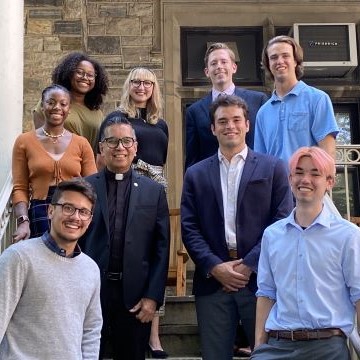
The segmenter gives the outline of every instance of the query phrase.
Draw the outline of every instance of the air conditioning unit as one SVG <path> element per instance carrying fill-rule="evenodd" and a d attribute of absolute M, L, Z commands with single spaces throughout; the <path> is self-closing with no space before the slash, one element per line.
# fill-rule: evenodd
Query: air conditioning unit
<path fill-rule="evenodd" d="M 304 53 L 304 65 L 306 77 L 343 77 L 351 73 L 358 66 L 356 31 L 356 27 L 354 23 L 297 23 L 293 25 L 293 33 L 294 39 L 302 46 Z"/>

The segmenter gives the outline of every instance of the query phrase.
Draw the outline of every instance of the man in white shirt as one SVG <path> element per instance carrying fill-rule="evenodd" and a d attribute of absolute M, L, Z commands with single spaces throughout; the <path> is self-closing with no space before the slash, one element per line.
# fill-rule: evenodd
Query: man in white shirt
<path fill-rule="evenodd" d="M 293 207 L 293 201 L 287 177 L 285 165 L 282 161 L 271 156 L 256 153 L 246 146 L 245 137 L 249 129 L 248 112 L 246 102 L 234 95 L 224 95 L 215 100 L 210 110 L 211 129 L 218 142 L 218 153 L 188 168 L 185 175 L 181 204 L 182 234 L 184 243 L 196 267 L 193 284 L 202 349 L 202 355 L 205 360 L 225 360 L 232 359 L 235 336 L 237 325 L 240 319 L 252 348 L 254 344 L 256 274 L 263 230 L 270 224 L 288 215 Z"/>

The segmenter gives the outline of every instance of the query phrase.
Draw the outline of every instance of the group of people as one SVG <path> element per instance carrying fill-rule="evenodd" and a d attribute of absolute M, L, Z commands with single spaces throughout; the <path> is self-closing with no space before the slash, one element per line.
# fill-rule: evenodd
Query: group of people
<path fill-rule="evenodd" d="M 262 50 L 262 66 L 274 83 L 273 93 L 267 101 L 262 93 L 236 88 L 231 78 L 237 69 L 234 53 L 225 44 L 217 43 L 210 46 L 205 55 L 205 73 L 212 83 L 211 93 L 189 107 L 186 114 L 186 166 L 181 203 L 182 240 L 195 265 L 193 287 L 201 344 L 202 357 L 206 360 L 232 360 L 237 328 L 241 322 L 251 350 L 251 359 L 258 360 L 350 359 L 346 340 L 355 328 L 355 316 L 360 322 L 360 275 L 357 268 L 360 252 L 360 231 L 355 225 L 340 217 L 328 196 L 335 182 L 335 140 L 338 129 L 331 101 L 326 93 L 300 81 L 303 74 L 303 51 L 294 39 L 287 36 L 278 36 L 271 39 Z"/>
<path fill-rule="evenodd" d="M 12 197 L 17 224 L 13 239 L 14 245 L 0 257 L 0 268 L 5 275 L 0 280 L 1 327 L 0 334 L 0 358 L 73 359 L 94 359 L 112 357 L 116 359 L 144 359 L 146 351 L 156 358 L 165 358 L 169 355 L 161 347 L 158 330 L 160 310 L 163 306 L 168 267 L 170 229 L 166 193 L 167 183 L 164 171 L 168 146 L 168 126 L 162 118 L 162 99 L 156 75 L 152 70 L 142 67 L 132 69 L 125 80 L 120 107 L 105 117 L 100 108 L 108 89 L 108 79 L 103 66 L 83 53 L 74 52 L 65 57 L 54 70 L 52 76 L 53 84 L 45 88 L 33 114 L 35 129 L 16 138 L 13 151 L 13 190 Z M 22 257 L 29 250 L 21 247 L 25 245 L 43 249 L 35 261 L 42 263 L 42 268 L 36 268 L 29 284 L 27 275 L 33 265 Z M 57 263 L 77 267 L 86 262 L 87 266 L 66 282 L 70 267 L 57 287 Z M 61 300 L 74 290 L 65 303 L 67 307 L 77 297 L 78 305 L 73 312 L 61 307 Z M 56 322 L 48 321 L 45 327 L 41 324 L 46 314 L 51 320 L 53 311 L 60 314 Z M 50 283 L 45 289 L 41 289 L 47 278 L 37 273 L 46 266 Z M 89 286 L 84 297 L 76 290 L 76 283 Z M 19 327 L 16 318 L 21 316 L 29 324 L 23 328 Z M 29 339 L 24 346 L 17 341 L 20 336 Z M 26 318 L 19 309 L 24 306 L 29 313 Z M 71 347 L 65 343 L 74 337 L 76 341 Z M 30 299 L 37 304 L 30 313 Z M 57 334 L 57 323 L 61 324 L 61 334 Z M 56 287 L 56 292 L 48 291 L 50 287 Z M 53 261 L 55 271 L 49 271 Z M 36 242 L 24 240 L 37 238 Z M 67 329 L 69 338 L 64 337 Z"/>
<path fill-rule="evenodd" d="M 186 168 L 181 199 L 181 225 L 183 242 L 195 265 L 193 287 L 203 360 L 232 360 L 236 335 L 241 324 L 255 360 L 294 359 L 349 359 L 346 339 L 353 330 L 355 313 L 360 321 L 360 276 L 356 270 L 360 252 L 360 229 L 332 212 L 323 202 L 335 181 L 335 140 L 338 130 L 330 98 L 326 93 L 302 82 L 303 56 L 301 47 L 289 36 L 279 36 L 270 40 L 263 50 L 262 65 L 274 82 L 274 90 L 269 100 L 265 94 L 236 87 L 232 79 L 237 70 L 234 53 L 226 44 L 216 43 L 209 46 L 205 55 L 205 73 L 213 85 L 209 95 L 190 106 L 186 113 Z M 19 136 L 14 145 L 13 158 L 13 203 L 18 226 L 13 236 L 14 243 L 0 257 L 0 359 L 104 359 L 109 348 L 114 359 L 143 360 L 148 348 L 154 357 L 166 357 L 158 337 L 158 311 L 163 305 L 168 266 L 169 246 L 169 213 L 166 197 L 167 183 L 164 171 L 168 145 L 168 126 L 161 116 L 161 94 L 155 73 L 150 69 L 139 67 L 131 70 L 124 84 L 120 107 L 103 118 L 100 107 L 108 88 L 108 79 L 102 66 L 84 54 L 72 52 L 54 69 L 53 84 L 46 88 L 34 112 L 35 130 Z"/>

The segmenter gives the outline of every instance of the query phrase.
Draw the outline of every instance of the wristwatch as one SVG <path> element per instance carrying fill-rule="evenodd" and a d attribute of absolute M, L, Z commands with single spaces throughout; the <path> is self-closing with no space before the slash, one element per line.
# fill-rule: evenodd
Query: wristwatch
<path fill-rule="evenodd" d="M 17 226 L 18 226 L 23 223 L 27 221 L 28 222 L 30 221 L 28 216 L 26 215 L 22 215 L 18 217 L 16 221 L 17 222 Z"/>

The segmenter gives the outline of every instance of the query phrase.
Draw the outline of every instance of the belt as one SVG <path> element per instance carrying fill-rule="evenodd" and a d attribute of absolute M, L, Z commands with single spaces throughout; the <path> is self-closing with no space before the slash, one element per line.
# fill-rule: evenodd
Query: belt
<path fill-rule="evenodd" d="M 328 339 L 334 336 L 346 337 L 344 333 L 340 329 L 336 328 L 327 328 L 323 329 L 305 330 L 283 331 L 277 331 L 271 330 L 268 335 L 273 338 L 279 339 L 283 339 L 295 341 L 302 341 L 315 340 Z"/>
<path fill-rule="evenodd" d="M 228 249 L 228 251 L 230 259 L 237 259 L 237 250 L 235 249 Z"/>
<path fill-rule="evenodd" d="M 114 272 L 106 272 L 105 275 L 106 275 L 106 279 L 112 281 L 117 281 L 122 280 L 122 272 L 118 273 Z"/>

